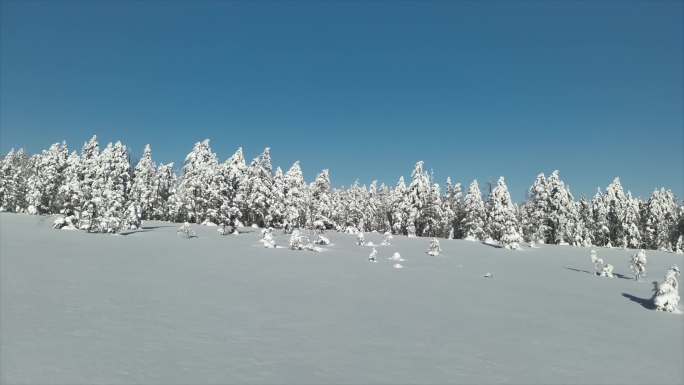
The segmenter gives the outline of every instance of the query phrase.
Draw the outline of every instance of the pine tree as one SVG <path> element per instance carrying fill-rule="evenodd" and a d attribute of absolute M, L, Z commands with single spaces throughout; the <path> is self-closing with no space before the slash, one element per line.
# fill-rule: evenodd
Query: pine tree
<path fill-rule="evenodd" d="M 646 247 L 656 249 L 669 250 L 671 244 L 677 236 L 677 206 L 675 198 L 671 191 L 662 188 L 653 192 L 646 205 L 643 236 Z"/>
<path fill-rule="evenodd" d="M 273 179 L 270 149 L 266 148 L 261 155 L 253 160 L 247 170 L 244 207 L 243 211 L 243 215 L 247 223 L 256 225 L 263 227 L 269 226 L 271 221 L 270 210 L 273 201 L 272 192 Z"/>
<path fill-rule="evenodd" d="M 64 184 L 65 178 L 65 172 L 69 155 L 68 149 L 65 143 L 54 143 L 48 150 L 44 150 L 41 155 L 35 157 L 34 170 L 29 178 L 28 187 L 29 212 L 36 214 L 58 213 L 61 208 L 59 201 L 59 189 Z"/>
<path fill-rule="evenodd" d="M 599 189 L 592 200 L 591 204 L 593 217 L 592 219 L 593 227 L 592 231 L 593 235 L 594 243 L 599 246 L 606 246 L 610 245 L 610 230 L 608 226 L 608 214 L 609 210 L 604 196 Z"/>
<path fill-rule="evenodd" d="M 80 174 L 81 176 L 81 160 L 77 152 L 74 151 L 68 156 L 63 174 L 63 183 L 59 186 L 56 198 L 56 202 L 57 212 L 64 214 L 67 217 L 73 217 L 72 220 L 76 221 L 81 207 L 84 202 L 80 200 L 82 196 Z"/>
<path fill-rule="evenodd" d="M 625 209 L 627 199 L 622 187 L 619 177 L 616 177 L 610 185 L 606 188 L 605 197 L 605 201 L 608 209 L 607 216 L 607 224 L 609 232 L 609 237 L 610 243 L 614 246 L 626 246 L 624 243 L 626 239 L 626 231 L 624 223 Z"/>
<path fill-rule="evenodd" d="M 513 204 L 503 177 L 500 177 L 496 187 L 492 190 L 487 207 L 488 229 L 488 233 L 494 240 L 499 242 L 503 247 L 517 249 L 522 239 L 519 230 L 518 220 L 516 214 L 516 208 Z"/>
<path fill-rule="evenodd" d="M 97 166 L 91 192 L 92 198 L 87 203 L 94 211 L 89 219 L 88 230 L 91 231 L 112 233 L 130 229 L 137 229 L 140 225 L 139 211 L 135 202 L 129 202 L 128 197 L 131 186 L 131 168 L 127 148 L 120 141 L 113 144 L 108 144 L 104 151 L 97 157 Z"/>
<path fill-rule="evenodd" d="M 470 240 L 484 240 L 486 237 L 485 227 L 486 211 L 477 180 L 474 180 L 470 185 L 467 193 L 464 199 L 462 227 L 465 239 Z"/>
<path fill-rule="evenodd" d="M 333 217 L 334 205 L 333 205 L 331 193 L 331 183 L 329 175 L 329 171 L 325 169 L 315 179 L 311 187 L 311 194 L 310 207 L 309 211 L 312 217 L 312 226 L 316 227 L 315 223 L 319 223 L 325 228 L 332 228 L 335 224 Z"/>
<path fill-rule="evenodd" d="M 548 203 L 549 213 L 547 222 L 550 228 L 547 240 L 549 243 L 563 244 L 573 240 L 574 223 L 578 215 L 575 210 L 574 199 L 571 193 L 560 178 L 559 171 L 555 169 L 547 181 L 549 195 L 548 196 L 549 201 Z"/>
<path fill-rule="evenodd" d="M 642 246 L 641 233 L 639 229 L 640 217 L 640 213 L 639 200 L 632 197 L 631 192 L 627 192 L 623 221 L 623 232 L 625 235 L 625 239 L 624 243 L 626 247 L 634 248 L 638 248 Z"/>
<path fill-rule="evenodd" d="M 27 197 L 29 180 L 35 158 L 31 159 L 22 148 L 17 151 L 11 150 L 4 158 L 0 172 L 2 179 L 1 185 L 2 189 L 2 202 L 0 202 L 1 211 L 22 212 L 28 207 Z"/>
<path fill-rule="evenodd" d="M 190 221 L 196 223 L 202 223 L 212 211 L 217 217 L 218 209 L 216 196 L 217 192 L 210 189 L 210 184 L 218 174 L 218 163 L 216 155 L 212 152 L 209 143 L 209 139 L 195 143 L 192 151 L 186 156 L 185 163 L 183 167 L 181 180 L 170 200 L 170 216 L 176 221 Z"/>
<path fill-rule="evenodd" d="M 430 193 L 431 183 L 429 174 L 424 169 L 424 161 L 417 162 L 411 175 L 412 180 L 407 189 L 407 197 L 409 204 L 409 209 L 408 226 L 415 226 L 415 235 L 421 235 L 425 232 L 428 225 L 428 218 L 424 211 L 430 202 Z"/>
<path fill-rule="evenodd" d="M 536 178 L 528 193 L 528 199 L 523 208 L 525 221 L 525 225 L 523 231 L 526 239 L 531 242 L 538 243 L 546 243 L 549 238 L 552 238 L 550 234 L 551 230 L 549 222 L 549 214 L 550 210 L 549 203 L 549 188 L 544 174 L 540 173 Z"/>
<path fill-rule="evenodd" d="M 137 164 L 134 170 L 133 179 L 130 195 L 130 200 L 136 204 L 140 210 L 142 219 L 152 219 L 160 200 L 158 196 L 158 192 L 157 185 L 158 181 L 157 174 L 157 167 L 152 158 L 151 146 L 147 144 L 144 149 L 143 155 Z"/>
<path fill-rule="evenodd" d="M 245 200 L 246 188 L 247 167 L 245 161 L 242 148 L 238 148 L 234 154 L 223 164 L 222 171 L 225 182 L 225 190 L 221 207 L 221 223 L 229 224 L 236 228 L 240 227 L 243 224 L 239 221 L 244 215 L 240 209 L 246 206 Z"/>
<path fill-rule="evenodd" d="M 153 211 L 152 218 L 160 220 L 171 220 L 170 213 L 170 200 L 175 191 L 177 179 L 176 175 L 173 169 L 174 163 L 172 162 L 167 164 L 163 164 L 159 166 L 156 172 L 156 179 L 155 183 L 156 191 L 155 195 L 157 200 L 153 205 Z"/>
<path fill-rule="evenodd" d="M 307 186 L 305 181 L 298 161 L 296 161 L 287 172 L 284 177 L 285 187 L 285 196 L 284 198 L 286 211 L 285 216 L 286 228 L 302 228 L 306 225 L 307 201 Z"/>
<path fill-rule="evenodd" d="M 659 311 L 674 312 L 680 311 L 678 308 L 680 299 L 678 291 L 678 276 L 680 275 L 680 271 L 677 266 L 673 266 L 667 271 L 663 282 L 656 285 L 653 300 L 655 308 Z"/>
<path fill-rule="evenodd" d="M 391 203 L 391 216 L 392 230 L 394 234 L 402 234 L 406 235 L 407 233 L 408 222 L 410 209 L 410 203 L 408 199 L 407 189 L 404 180 L 403 175 L 399 180 L 396 186 L 392 191 L 390 199 Z"/>

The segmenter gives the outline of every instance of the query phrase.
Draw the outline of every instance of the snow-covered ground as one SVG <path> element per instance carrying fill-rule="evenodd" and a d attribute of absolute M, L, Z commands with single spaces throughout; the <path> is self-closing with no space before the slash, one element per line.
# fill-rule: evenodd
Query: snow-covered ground
<path fill-rule="evenodd" d="M 661 280 L 667 267 L 675 263 L 684 266 L 683 256 L 648 250 L 648 275 L 642 283 L 630 279 L 629 261 L 634 250 L 596 248 L 599 257 L 615 266 L 616 279 L 593 277 L 589 249 L 557 246 L 512 251 L 461 240 L 441 240 L 442 254 L 434 258 L 425 254 L 431 239 L 394 237 L 391 246 L 380 246 L 382 234 L 365 234 L 378 250 L 378 264 L 367 261 L 372 248 L 356 246 L 356 236 L 327 232 L 332 243 L 322 253 L 263 248 L 258 228 L 237 236 L 219 237 L 215 227 L 193 226 L 199 238 L 183 239 L 176 235 L 177 224 L 146 221 L 144 230 L 121 236 L 50 230 L 52 218 L 0 213 L 0 378 L 2 383 L 139 384 L 268 383 L 680 383 L 684 380 L 684 315 L 648 310 L 653 280 Z M 396 250 L 401 254 L 403 269 L 394 269 L 389 258 Z M 276 230 L 276 244 L 286 246 L 288 237 Z"/>

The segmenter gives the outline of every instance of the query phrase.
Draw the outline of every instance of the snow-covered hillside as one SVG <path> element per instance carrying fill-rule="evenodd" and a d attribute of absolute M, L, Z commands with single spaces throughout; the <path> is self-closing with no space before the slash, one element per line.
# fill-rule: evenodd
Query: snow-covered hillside
<path fill-rule="evenodd" d="M 198 237 L 187 239 L 177 236 L 178 223 L 144 222 L 143 229 L 122 236 L 51 230 L 53 217 L 1 213 L 0 218 L 0 377 L 2 383 L 138 384 L 275 383 L 682 383 L 684 376 L 684 315 L 651 310 L 652 280 L 660 280 L 672 264 L 684 265 L 683 255 L 648 250 L 647 276 L 640 282 L 633 280 L 629 266 L 634 250 L 596 248 L 597 255 L 614 267 L 615 279 L 594 277 L 589 247 L 544 246 L 534 249 L 509 250 L 463 240 L 440 240 L 440 256 L 426 255 L 431 239 L 394 236 L 390 246 L 381 246 L 383 234 L 365 233 L 365 241 L 376 244 L 377 263 L 368 262 L 372 247 L 357 246 L 357 236 L 332 232 L 324 234 L 332 242 L 320 252 L 287 250 L 289 236 L 275 230 L 272 237 L 281 248 L 264 248 L 259 229 L 244 229 L 247 234 L 219 236 L 215 227 L 191 225 Z M 400 252 L 403 269 L 394 269 L 390 255 Z"/>

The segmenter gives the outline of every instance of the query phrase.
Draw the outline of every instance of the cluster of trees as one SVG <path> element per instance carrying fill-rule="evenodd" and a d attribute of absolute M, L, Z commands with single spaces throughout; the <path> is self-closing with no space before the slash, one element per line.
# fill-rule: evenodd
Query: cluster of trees
<path fill-rule="evenodd" d="M 603 192 L 599 190 L 593 198 L 576 200 L 556 170 L 547 177 L 540 173 L 530 188 L 528 200 L 520 205 L 513 203 L 503 176 L 484 200 L 477 181 L 472 181 L 464 195 L 460 184 L 447 179 L 443 189 L 425 169 L 423 161 L 416 164 L 408 184 L 402 176 L 394 187 L 374 182 L 367 186 L 356 183 L 347 188 L 333 189 L 328 170 L 323 170 L 312 183 L 306 183 L 298 161 L 285 172 L 278 167 L 274 172 L 269 147 L 247 165 L 241 147 L 227 160 L 220 162 L 207 140 L 196 143 L 186 159 L 178 177 L 172 163 L 156 165 L 149 144 L 136 166 L 132 166 L 127 148 L 119 142 L 107 145 L 102 152 L 95 136 L 85 143 L 80 153 L 69 151 L 65 143 L 56 143 L 42 153 L 30 156 L 21 150 L 8 152 L 0 166 L 0 209 L 7 211 L 47 214 L 62 213 L 78 228 L 93 232 L 115 232 L 139 227 L 142 220 L 151 219 L 239 226 L 256 224 L 261 227 L 283 228 L 289 231 L 296 228 L 323 228 L 350 231 L 377 231 L 414 236 L 457 238 L 495 242 L 506 247 L 515 247 L 522 242 L 608 246 L 672 250 L 681 249 L 681 236 L 684 230 L 684 208 L 669 189 L 657 189 L 646 202 L 625 192 L 617 177 Z"/>

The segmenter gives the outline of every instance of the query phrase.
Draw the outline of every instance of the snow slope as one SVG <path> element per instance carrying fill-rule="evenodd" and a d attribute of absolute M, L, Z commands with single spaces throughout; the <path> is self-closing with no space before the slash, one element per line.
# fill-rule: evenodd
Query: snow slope
<path fill-rule="evenodd" d="M 51 218 L 2 213 L 0 217 L 0 377 L 1 383 L 139 384 L 276 383 L 681 383 L 684 378 L 684 316 L 647 310 L 653 280 L 661 280 L 666 268 L 674 263 L 684 266 L 681 255 L 649 251 L 648 277 L 642 282 L 622 278 L 606 279 L 592 276 L 588 249 L 557 246 L 512 251 L 461 240 L 441 240 L 442 254 L 436 258 L 425 255 L 430 239 L 395 236 L 390 247 L 378 246 L 378 263 L 368 263 L 369 247 L 355 246 L 356 236 L 327 232 L 332 244 L 321 253 L 262 248 L 259 229 L 237 236 L 218 237 L 215 227 L 193 226 L 199 238 L 183 239 L 176 235 L 177 223 L 145 222 L 143 231 L 121 236 L 50 230 Z M 597 249 L 599 256 L 615 266 L 615 273 L 630 276 L 629 260 L 634 250 Z M 393 269 L 388 257 L 395 251 L 401 252 L 403 269 Z M 366 241 L 382 242 L 382 234 L 366 234 Z M 287 236 L 274 232 L 278 245 L 287 245 Z M 494 278 L 482 278 L 488 271 Z"/>

